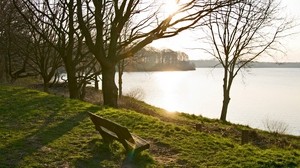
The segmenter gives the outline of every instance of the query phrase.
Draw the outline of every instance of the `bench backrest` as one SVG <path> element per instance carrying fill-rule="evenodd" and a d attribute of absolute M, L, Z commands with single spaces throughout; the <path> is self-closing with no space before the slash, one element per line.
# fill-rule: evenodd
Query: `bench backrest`
<path fill-rule="evenodd" d="M 92 121 L 96 127 L 97 130 L 102 129 L 103 131 L 103 128 L 112 132 L 116 134 L 119 139 L 121 140 L 123 139 L 128 141 L 132 143 L 135 143 L 133 138 L 132 136 L 126 127 L 124 127 L 114 122 L 107 119 L 105 119 L 97 115 L 90 113 L 89 114 L 89 115 Z"/>

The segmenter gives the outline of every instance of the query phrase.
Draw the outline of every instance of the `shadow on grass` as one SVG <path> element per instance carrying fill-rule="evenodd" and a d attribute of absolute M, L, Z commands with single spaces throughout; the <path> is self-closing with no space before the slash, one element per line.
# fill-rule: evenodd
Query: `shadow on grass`
<path fill-rule="evenodd" d="M 133 157 L 129 154 L 127 154 L 127 155 L 121 166 L 123 168 L 135 168 L 148 167 L 146 166 L 154 164 L 154 160 L 147 154 L 149 153 L 143 153 L 145 152 L 141 153 L 140 153 L 132 158 Z"/>
<path fill-rule="evenodd" d="M 35 152 L 39 150 L 44 146 L 50 143 L 59 138 L 65 134 L 73 128 L 79 125 L 80 121 L 84 120 L 87 116 L 87 114 L 83 112 L 75 115 L 56 125 L 52 127 L 45 125 L 44 125 L 39 129 L 37 131 L 30 134 L 7 145 L 3 148 L 0 149 L 0 155 L 1 155 L 6 158 L 2 166 L 13 167 L 17 167 L 19 164 L 25 157 L 30 156 Z M 51 120 L 50 117 L 49 120 Z"/>
<path fill-rule="evenodd" d="M 92 139 L 88 144 L 87 148 L 90 149 L 87 156 L 83 158 L 77 159 L 74 163 L 75 167 L 83 167 L 81 168 L 88 167 L 92 168 L 95 167 L 112 167 L 117 163 L 115 162 L 119 163 L 121 158 L 116 157 L 111 151 L 110 147 L 106 144 L 101 142 L 101 139 Z M 106 161 L 105 162 L 105 163 L 102 162 Z"/>
<path fill-rule="evenodd" d="M 67 100 L 63 98 L 50 95 L 32 90 L 28 90 L 23 88 L 8 88 L 0 89 L 0 113 L 0 161 L 0 167 L 18 167 L 24 159 L 31 160 L 36 158 L 35 154 L 42 155 L 46 153 L 41 152 L 42 147 L 47 146 L 47 145 L 65 135 L 75 127 L 79 125 L 82 121 L 88 117 L 86 111 L 96 111 L 100 109 L 99 107 L 91 106 L 85 106 L 78 101 L 74 100 Z M 38 160 L 44 157 L 43 156 L 39 156 Z M 53 158 L 47 158 L 44 160 L 50 160 Z"/>
<path fill-rule="evenodd" d="M 146 167 L 154 164 L 154 160 L 151 157 L 148 152 L 143 152 L 133 157 L 128 153 L 125 152 L 125 150 L 121 144 L 115 141 L 111 144 L 105 143 L 103 143 L 102 139 L 94 139 L 88 143 L 88 148 L 90 149 L 88 157 L 83 158 L 76 160 L 74 164 L 76 168 L 77 167 L 82 168 L 88 167 L 91 168 L 103 168 L 112 167 L 133 168 L 137 168 Z"/>
<path fill-rule="evenodd" d="M 126 154 L 121 152 L 120 148 L 113 149 L 106 144 L 102 143 L 100 134 L 96 135 L 96 131 L 92 131 L 92 123 L 88 119 L 87 111 L 94 112 L 100 110 L 102 107 L 90 106 L 74 100 L 67 100 L 63 98 L 50 95 L 31 90 L 20 88 L 12 88 L 0 89 L 0 134 L 0 161 L 0 167 L 2 168 L 27 166 L 44 167 L 63 167 L 65 162 L 76 167 L 116 167 L 120 167 Z M 134 163 L 138 167 L 144 167 L 154 162 L 147 153 L 138 156 Z"/>

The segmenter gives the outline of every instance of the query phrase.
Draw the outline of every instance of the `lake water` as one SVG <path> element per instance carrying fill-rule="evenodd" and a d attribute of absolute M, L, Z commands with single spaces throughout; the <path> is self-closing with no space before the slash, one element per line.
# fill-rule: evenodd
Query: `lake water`
<path fill-rule="evenodd" d="M 300 135 L 300 69 L 294 68 L 259 68 L 255 69 L 250 69 L 250 72 L 240 74 L 234 81 L 231 93 L 231 100 L 228 111 L 227 120 L 231 122 L 246 125 L 257 128 L 265 129 L 264 122 L 268 119 L 274 121 L 282 122 L 288 125 L 288 129 L 287 133 L 296 135 Z M 214 69 L 208 68 L 200 68 L 193 71 L 157 72 L 128 72 L 123 75 L 124 85 L 124 94 L 136 89 L 142 90 L 144 96 L 142 100 L 152 105 L 166 109 L 169 111 L 176 111 L 205 116 L 211 118 L 219 118 L 222 104 L 222 78 L 223 72 L 221 68 Z"/>

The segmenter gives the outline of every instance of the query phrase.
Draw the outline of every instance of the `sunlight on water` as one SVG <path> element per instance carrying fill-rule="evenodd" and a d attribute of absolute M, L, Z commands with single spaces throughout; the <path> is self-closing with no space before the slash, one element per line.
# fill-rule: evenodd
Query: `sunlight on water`
<path fill-rule="evenodd" d="M 161 97 L 160 104 L 163 105 L 164 108 L 169 111 L 174 111 L 178 109 L 178 106 L 176 105 L 180 104 L 180 99 L 177 99 L 175 95 L 180 89 L 179 87 L 178 89 L 178 84 L 183 80 L 181 75 L 176 74 L 178 73 L 171 72 L 169 73 L 156 73 L 154 76 L 156 84 L 157 82 L 157 87 L 160 88 L 165 88 L 160 90 L 159 96 Z"/>

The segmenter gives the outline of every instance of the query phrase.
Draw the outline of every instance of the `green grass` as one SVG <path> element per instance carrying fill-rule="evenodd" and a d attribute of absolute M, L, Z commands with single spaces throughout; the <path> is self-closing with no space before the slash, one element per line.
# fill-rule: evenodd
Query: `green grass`
<path fill-rule="evenodd" d="M 95 130 L 93 124 L 89 119 L 87 112 L 89 111 L 114 121 L 126 127 L 132 132 L 146 139 L 151 143 L 150 150 L 143 151 L 135 160 L 136 167 L 254 167 L 300 167 L 300 137 L 274 135 L 263 132 L 257 130 L 263 137 L 271 142 L 286 142 L 287 145 L 282 146 L 271 143 L 261 146 L 251 144 L 241 145 L 236 132 L 243 129 L 251 129 L 242 126 L 211 120 L 198 116 L 182 114 L 173 114 L 172 120 L 166 121 L 159 117 L 155 117 L 127 109 L 121 109 L 105 108 L 80 101 L 68 99 L 33 90 L 18 87 L 0 86 L 0 167 L 90 167 L 120 167 L 126 156 L 125 149 L 118 143 L 114 143 L 108 146 L 102 142 L 101 137 Z M 159 109 L 140 103 L 140 106 L 144 106 L 152 113 L 156 111 L 158 116 L 168 116 Z M 194 123 L 201 123 L 206 129 L 202 131 L 196 131 L 193 127 Z"/>

